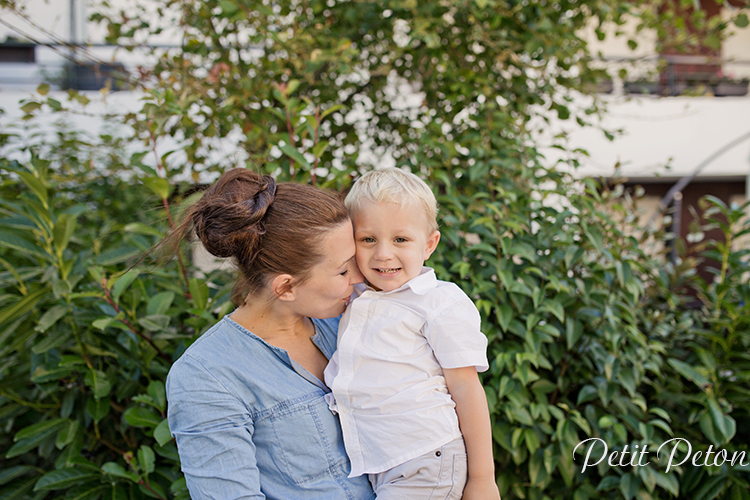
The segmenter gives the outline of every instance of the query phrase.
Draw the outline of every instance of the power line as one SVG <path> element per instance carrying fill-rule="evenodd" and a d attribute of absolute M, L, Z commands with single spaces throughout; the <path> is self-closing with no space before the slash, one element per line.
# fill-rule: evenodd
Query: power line
<path fill-rule="evenodd" d="M 131 75 L 112 63 L 99 58 L 89 52 L 86 46 L 67 42 L 54 32 L 47 29 L 33 21 L 29 16 L 15 8 L 8 9 L 34 28 L 47 36 L 57 43 L 53 44 L 42 42 L 20 28 L 0 18 L 0 23 L 9 28 L 16 33 L 38 45 L 47 47 L 51 49 L 67 60 L 75 64 L 80 64 L 82 61 L 106 68 L 113 74 L 125 81 L 130 85 L 137 87 L 142 87 L 141 81 L 131 76 Z M 66 47 L 74 54 L 81 57 L 79 59 L 68 53 L 60 49 L 60 47 Z"/>

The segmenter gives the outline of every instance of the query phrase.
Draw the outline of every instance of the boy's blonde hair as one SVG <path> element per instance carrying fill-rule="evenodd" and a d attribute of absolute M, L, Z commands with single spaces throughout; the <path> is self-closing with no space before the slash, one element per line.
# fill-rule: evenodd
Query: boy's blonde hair
<path fill-rule="evenodd" d="M 424 210 L 427 222 L 428 232 L 431 233 L 438 230 L 437 217 L 438 208 L 436 198 L 427 184 L 415 174 L 392 167 L 384 169 L 369 171 L 356 181 L 344 201 L 346 208 L 350 213 L 354 213 L 360 206 L 364 199 L 376 203 L 383 202 L 406 205 L 408 206 L 412 203 L 419 203 Z"/>

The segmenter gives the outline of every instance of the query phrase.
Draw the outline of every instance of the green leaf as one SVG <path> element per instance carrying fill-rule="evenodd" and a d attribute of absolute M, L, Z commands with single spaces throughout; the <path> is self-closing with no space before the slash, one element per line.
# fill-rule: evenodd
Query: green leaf
<path fill-rule="evenodd" d="M 317 158 L 321 158 L 322 156 L 329 146 L 329 142 L 327 141 L 320 141 L 312 150 L 313 155 Z"/>
<path fill-rule="evenodd" d="M 168 179 L 160 177 L 145 177 L 143 180 L 144 184 L 153 192 L 162 199 L 166 199 L 169 197 L 170 187 Z"/>
<path fill-rule="evenodd" d="M 149 474 L 153 472 L 155 468 L 155 456 L 154 452 L 150 447 L 146 445 L 142 445 L 139 449 L 137 454 L 139 463 L 142 471 L 146 474 Z"/>
<path fill-rule="evenodd" d="M 167 402 L 166 397 L 166 393 L 164 383 L 160 380 L 152 380 L 149 384 L 147 390 L 157 408 L 161 411 L 165 411 Z"/>
<path fill-rule="evenodd" d="M 229 0 L 222 0 L 218 3 L 222 11 L 222 16 L 228 17 L 235 13 L 239 9 L 239 5 L 233 1 Z"/>
<path fill-rule="evenodd" d="M 321 113 L 320 118 L 321 123 L 323 119 L 333 113 L 340 110 L 345 108 L 345 106 L 340 104 L 336 104 L 326 109 L 326 110 Z"/>
<path fill-rule="evenodd" d="M 79 420 L 68 420 L 67 424 L 61 428 L 58 433 L 55 445 L 57 449 L 62 449 L 73 441 L 75 437 L 79 427 Z"/>
<path fill-rule="evenodd" d="M 44 96 L 48 93 L 50 89 L 50 85 L 46 83 L 43 83 L 38 86 L 36 90 L 40 95 Z"/>
<path fill-rule="evenodd" d="M 106 462 L 101 468 L 102 472 L 110 476 L 118 477 L 128 479 L 134 483 L 138 483 L 139 479 L 138 475 L 130 471 L 128 471 L 118 464 L 114 462 Z"/>
<path fill-rule="evenodd" d="M 189 290 L 195 306 L 199 309 L 204 310 L 207 304 L 209 295 L 209 289 L 207 283 L 203 280 L 196 278 L 191 278 L 189 281 Z"/>
<path fill-rule="evenodd" d="M 56 305 L 46 311 L 37 324 L 35 331 L 40 332 L 44 332 L 57 322 L 61 318 L 66 315 L 68 311 L 68 307 L 64 305 Z"/>
<path fill-rule="evenodd" d="M 30 473 L 37 472 L 36 467 L 25 465 L 14 466 L 5 468 L 4 470 L 0 470 L 0 485 L 6 484 L 16 479 L 17 478 Z"/>
<path fill-rule="evenodd" d="M 136 407 L 130 407 L 125 411 L 123 415 L 126 421 L 133 427 L 145 427 L 154 428 L 162 421 L 161 417 L 154 411 L 148 408 Z"/>
<path fill-rule="evenodd" d="M 724 419 L 724 415 L 719 406 L 718 402 L 713 398 L 708 399 L 709 406 L 709 410 L 713 423 L 715 427 L 720 433 L 722 437 L 722 441 L 726 443 L 728 435 L 728 430 Z"/>
<path fill-rule="evenodd" d="M 603 429 L 606 428 L 610 427 L 616 424 L 617 422 L 616 418 L 613 417 L 609 415 L 605 415 L 600 418 L 598 422 L 598 426 Z"/>
<path fill-rule="evenodd" d="M 588 401 L 592 400 L 596 397 L 597 393 L 597 388 L 591 385 L 586 385 L 579 391 L 576 405 L 578 406 Z"/>
<path fill-rule="evenodd" d="M 94 398 L 99 399 L 107 397 L 111 390 L 111 384 L 104 372 L 97 370 L 89 370 L 84 379 L 85 385 L 92 389 Z"/>
<path fill-rule="evenodd" d="M 63 252 L 67 247 L 76 227 L 77 222 L 75 216 L 68 214 L 61 214 L 58 218 L 54 226 L 53 232 L 54 236 L 54 241 L 57 255 L 61 257 Z"/>
<path fill-rule="evenodd" d="M 32 489 L 38 478 L 34 477 L 20 481 L 16 481 L 9 487 L 0 492 L 2 500 L 27 500 L 29 497 L 27 493 Z"/>
<path fill-rule="evenodd" d="M 16 302 L 9 307 L 0 310 L 0 324 L 10 322 L 32 310 L 38 304 L 41 299 L 47 292 L 47 290 L 41 289 L 33 292 L 17 302 Z"/>
<path fill-rule="evenodd" d="M 565 322 L 565 314 L 564 309 L 562 305 L 558 300 L 554 299 L 548 299 L 543 301 L 540 308 L 541 311 L 549 311 L 561 322 Z"/>
<path fill-rule="evenodd" d="M 152 315 L 143 317 L 138 319 L 138 322 L 142 327 L 151 332 L 157 332 L 166 329 L 169 324 L 171 320 L 170 316 L 165 315 Z"/>
<path fill-rule="evenodd" d="M 110 403 L 109 399 L 105 398 L 98 399 L 92 396 L 87 399 L 86 409 L 86 413 L 96 422 L 100 422 L 104 417 L 106 417 L 110 410 Z"/>
<path fill-rule="evenodd" d="M 33 191 L 42 203 L 45 208 L 49 207 L 48 206 L 48 192 L 46 187 L 43 182 L 31 173 L 26 171 L 18 172 L 18 174 L 26 185 Z"/>
<path fill-rule="evenodd" d="M 168 421 L 165 417 L 154 430 L 154 438 L 160 446 L 164 446 L 166 444 L 172 439 L 171 432 L 168 425 Z"/>
<path fill-rule="evenodd" d="M 147 307 L 147 315 L 165 315 L 174 300 L 175 294 L 167 291 L 158 293 L 149 300 Z"/>
<path fill-rule="evenodd" d="M 97 264 L 103 266 L 109 266 L 122 263 L 141 254 L 141 250 L 139 248 L 132 246 L 123 246 L 107 250 L 103 252 L 94 259 Z"/>
<path fill-rule="evenodd" d="M 626 500 L 631 500 L 635 496 L 637 492 L 639 487 L 639 483 L 638 479 L 634 477 L 631 473 L 626 473 L 621 476 L 620 483 L 620 490 Z"/>
<path fill-rule="evenodd" d="M 36 110 L 41 108 L 41 103 L 34 101 L 30 101 L 21 106 L 21 110 L 25 113 L 31 113 Z"/>
<path fill-rule="evenodd" d="M 671 358 L 667 361 L 676 371 L 684 377 L 693 382 L 697 385 L 702 388 L 709 383 L 707 377 L 692 366 L 677 359 Z"/>
<path fill-rule="evenodd" d="M 104 490 L 110 490 L 110 485 L 106 484 L 102 484 L 98 481 L 94 482 L 89 482 L 83 485 L 74 488 L 66 491 L 65 500 L 99 500 Z"/>
<path fill-rule="evenodd" d="M 59 380 L 68 377 L 72 373 L 73 369 L 67 366 L 59 366 L 55 368 L 49 369 L 43 366 L 37 366 L 32 374 L 31 381 L 38 384 Z"/>
<path fill-rule="evenodd" d="M 575 245 L 570 245 L 566 250 L 564 259 L 565 261 L 566 270 L 570 270 L 572 264 L 576 262 L 584 252 L 583 248 L 581 248 Z"/>
<path fill-rule="evenodd" d="M 27 240 L 14 234 L 3 231 L 0 231 L 0 246 L 2 246 L 28 254 L 32 256 L 39 257 L 45 260 L 49 260 L 50 256 L 40 247 L 31 243 Z"/>
<path fill-rule="evenodd" d="M 278 147 L 281 151 L 290 158 L 300 165 L 300 169 L 301 168 L 305 170 L 310 170 L 310 165 L 301 153 L 294 147 L 286 143 Z"/>
<path fill-rule="evenodd" d="M 578 341 L 582 335 L 583 331 L 583 324 L 579 321 L 572 318 L 568 317 L 566 321 L 566 341 L 568 349 L 572 349 Z"/>
<path fill-rule="evenodd" d="M 126 232 L 133 233 L 150 236 L 155 236 L 160 238 L 164 235 L 157 228 L 141 223 L 135 222 L 125 225 L 123 229 Z"/>
<path fill-rule="evenodd" d="M 14 437 L 14 441 L 41 437 L 44 438 L 59 430 L 68 422 L 67 419 L 60 418 L 42 422 L 26 427 L 18 432 Z"/>
<path fill-rule="evenodd" d="M 504 332 L 507 331 L 510 322 L 513 317 L 513 310 L 509 304 L 505 303 L 499 305 L 496 309 L 496 316 L 501 327 Z"/>
<path fill-rule="evenodd" d="M 540 445 L 539 437 L 534 429 L 524 429 L 524 435 L 525 441 L 530 454 L 533 455 L 539 447 Z"/>
<path fill-rule="evenodd" d="M 137 269 L 131 269 L 126 272 L 117 278 L 112 286 L 110 294 L 112 299 L 117 303 L 119 302 L 119 299 L 123 292 L 138 278 L 140 271 Z"/>
<path fill-rule="evenodd" d="M 145 484 L 139 484 L 138 488 L 140 492 L 147 496 L 152 498 L 161 499 L 166 498 L 166 495 L 163 489 L 159 484 L 155 482 L 151 482 L 148 489 Z"/>
<path fill-rule="evenodd" d="M 641 479 L 647 490 L 651 493 L 653 492 L 656 485 L 656 474 L 652 468 L 648 466 L 642 466 L 637 469 L 639 473 Z"/>
<path fill-rule="evenodd" d="M 747 28 L 750 23 L 750 21 L 747 14 L 743 13 L 741 13 L 735 18 L 734 22 L 737 27 L 742 28 Z"/>
<path fill-rule="evenodd" d="M 670 493 L 677 498 L 679 495 L 679 483 L 675 473 L 667 474 L 659 471 L 656 475 L 656 484 Z"/>
<path fill-rule="evenodd" d="M 702 483 L 700 488 L 691 494 L 691 500 L 711 500 L 717 497 L 726 486 L 726 479 L 721 475 L 717 475 L 713 477 L 709 477 L 706 481 Z"/>
<path fill-rule="evenodd" d="M 83 482 L 100 477 L 100 475 L 86 470 L 71 468 L 65 468 L 67 469 L 55 470 L 47 473 L 38 480 L 33 491 L 42 491 L 62 489 L 67 488 L 75 484 Z"/>
<path fill-rule="evenodd" d="M 657 415 L 668 422 L 671 422 L 671 418 L 668 412 L 661 408 L 655 407 L 653 407 L 649 409 L 649 413 L 653 413 Z"/>

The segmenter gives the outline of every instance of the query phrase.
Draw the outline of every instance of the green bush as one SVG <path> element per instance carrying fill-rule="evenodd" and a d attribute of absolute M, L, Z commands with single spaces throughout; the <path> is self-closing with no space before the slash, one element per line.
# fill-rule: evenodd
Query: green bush
<path fill-rule="evenodd" d="M 209 290 L 206 280 L 192 276 L 187 284 L 178 264 L 156 268 L 136 267 L 129 269 L 126 264 L 158 242 L 164 231 L 155 211 L 144 209 L 155 203 L 144 189 L 134 189 L 130 183 L 103 171 L 78 169 L 66 175 L 59 166 L 35 157 L 26 167 L 4 159 L 0 164 L 3 177 L 0 231 L 0 263 L 5 270 L 0 275 L 0 417 L 3 423 L 1 484 L 5 485 L 2 498 L 47 497 L 52 490 L 64 490 L 67 498 L 188 497 L 179 470 L 177 452 L 165 419 L 166 401 L 164 382 L 171 363 L 187 344 L 228 309 L 226 279 L 216 275 L 210 280 L 214 288 Z"/>
<path fill-rule="evenodd" d="M 707 243 L 706 254 L 722 264 L 713 283 L 686 276 L 690 261 L 674 266 L 646 253 L 636 236 L 635 210 L 623 188 L 607 188 L 548 167 L 528 136 L 534 120 L 556 116 L 585 123 L 598 111 L 597 102 L 580 110 L 571 104 L 575 96 L 605 74 L 594 66 L 578 31 L 593 19 L 620 21 L 633 5 L 602 1 L 578 3 L 414 2 L 312 2 L 277 4 L 232 0 L 196 2 L 162 1 L 162 20 L 185 29 L 182 50 L 161 53 L 141 110 L 122 117 L 122 136 L 85 140 L 62 128 L 55 142 L 0 136 L 0 146 L 27 155 L 25 163 L 0 158 L 0 350 L 1 498 L 188 498 L 165 418 L 164 380 L 171 364 L 191 342 L 231 308 L 227 273 L 201 274 L 187 254 L 161 267 L 139 258 L 163 237 L 196 186 L 182 182 L 241 163 L 279 178 L 345 190 L 359 171 L 371 167 L 365 152 L 386 155 L 423 176 L 438 194 L 442 240 L 431 262 L 441 278 L 455 281 L 477 302 L 489 340 L 490 370 L 482 377 L 492 413 L 498 483 L 505 499 L 571 499 L 748 498 L 748 467 L 671 468 L 655 458 L 655 448 L 672 437 L 688 438 L 696 449 L 748 450 L 748 289 L 746 252 L 731 250 L 731 240 L 745 232 L 740 209 L 712 202 L 725 241 Z M 650 466 L 582 466 L 585 454 L 578 443 L 590 437 L 604 440 L 612 451 L 648 446 Z M 111 41 L 125 45 L 160 27 L 144 24 L 141 15 L 94 15 L 108 25 Z M 44 86 L 21 105 L 28 117 L 85 106 L 87 97 L 72 93 L 68 102 L 57 101 Z M 423 102 L 405 106 L 393 92 L 393 82 L 412 83 Z M 681 292 L 684 282 L 700 289 L 703 308 L 694 310 Z M 673 18 L 670 11 L 645 10 L 643 22 L 651 26 Z M 182 145 L 165 153 L 158 145 L 170 137 Z M 353 109 L 366 119 L 366 127 L 347 117 Z M 238 141 L 226 155 L 228 136 Z"/>

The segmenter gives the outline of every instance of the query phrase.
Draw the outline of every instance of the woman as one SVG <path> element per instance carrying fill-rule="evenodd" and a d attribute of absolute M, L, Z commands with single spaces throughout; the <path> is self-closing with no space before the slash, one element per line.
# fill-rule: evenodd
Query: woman
<path fill-rule="evenodd" d="M 288 183 L 276 184 L 273 178 L 240 168 L 225 173 L 187 213 L 182 224 L 172 236 L 173 242 L 183 238 L 193 228 L 209 252 L 218 257 L 234 257 L 241 274 L 233 295 L 240 306 L 199 338 L 172 367 L 167 380 L 168 416 L 171 431 L 175 437 L 188 487 L 193 500 L 212 498 L 364 500 L 375 498 L 365 476 L 349 479 L 350 465 L 344 449 L 339 423 L 323 398 L 330 391 L 323 383 L 323 371 L 336 346 L 338 316 L 343 312 L 355 283 L 363 281 L 354 261 L 355 248 L 351 223 L 343 204 L 333 196 L 311 186 Z"/>

